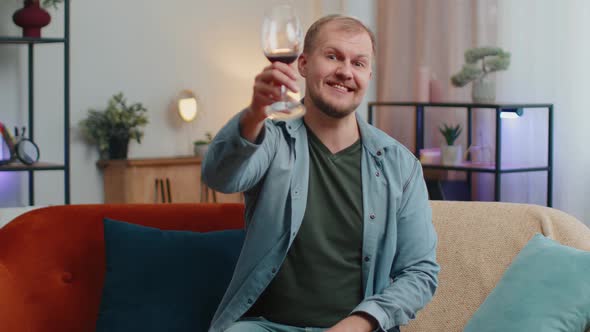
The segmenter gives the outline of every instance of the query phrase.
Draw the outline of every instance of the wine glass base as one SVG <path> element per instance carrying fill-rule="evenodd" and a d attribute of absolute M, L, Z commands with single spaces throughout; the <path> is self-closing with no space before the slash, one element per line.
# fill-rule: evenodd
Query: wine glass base
<path fill-rule="evenodd" d="M 297 101 L 281 101 L 273 104 L 267 107 L 266 113 L 270 119 L 277 120 L 286 120 L 295 119 L 301 117 L 305 114 L 305 109 L 304 105 Z"/>

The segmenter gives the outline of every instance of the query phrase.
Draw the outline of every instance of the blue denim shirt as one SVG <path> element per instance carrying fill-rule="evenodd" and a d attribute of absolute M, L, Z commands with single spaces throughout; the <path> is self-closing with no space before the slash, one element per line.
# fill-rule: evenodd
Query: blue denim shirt
<path fill-rule="evenodd" d="M 212 321 L 209 331 L 216 332 L 225 330 L 248 310 L 270 282 L 283 262 L 303 220 L 308 192 L 309 168 L 308 138 L 302 119 L 283 121 L 266 120 L 263 131 L 255 144 L 241 137 L 239 126 L 240 112 L 217 135 L 210 146 L 202 170 L 203 179 L 210 187 L 222 192 L 244 192 L 246 204 L 246 237 L 233 277 Z M 377 319 L 381 332 L 406 324 L 431 300 L 437 286 L 439 267 L 435 260 L 437 237 L 432 224 L 431 212 L 421 166 L 413 154 L 395 140 L 367 123 L 357 115 L 362 145 L 361 167 L 364 217 L 363 216 L 362 276 L 364 299 L 352 312 L 365 312 Z"/>

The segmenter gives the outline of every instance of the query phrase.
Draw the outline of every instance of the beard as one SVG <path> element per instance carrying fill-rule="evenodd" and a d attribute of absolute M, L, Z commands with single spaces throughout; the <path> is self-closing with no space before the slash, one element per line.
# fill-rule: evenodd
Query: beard
<path fill-rule="evenodd" d="M 352 107 L 346 108 L 339 108 L 335 106 L 330 104 L 330 103 L 323 99 L 318 95 L 311 91 L 309 91 L 308 95 L 313 103 L 321 112 L 330 117 L 337 119 L 341 119 L 353 113 L 360 104 L 361 103 L 354 104 L 350 106 Z"/>

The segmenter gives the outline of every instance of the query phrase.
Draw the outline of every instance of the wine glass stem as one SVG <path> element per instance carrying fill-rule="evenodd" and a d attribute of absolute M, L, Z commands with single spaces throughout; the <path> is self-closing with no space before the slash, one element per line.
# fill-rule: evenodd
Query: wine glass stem
<path fill-rule="evenodd" d="M 281 100 L 285 102 L 287 101 L 286 91 L 286 87 L 285 85 L 281 85 Z"/>

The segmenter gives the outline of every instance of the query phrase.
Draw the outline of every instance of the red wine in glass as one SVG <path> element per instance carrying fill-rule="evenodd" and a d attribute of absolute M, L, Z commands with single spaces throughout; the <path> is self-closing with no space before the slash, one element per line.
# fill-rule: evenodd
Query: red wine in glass
<path fill-rule="evenodd" d="M 281 62 L 287 64 L 293 63 L 298 57 L 302 49 L 302 37 L 300 21 L 291 5 L 289 1 L 283 1 L 272 7 L 266 14 L 263 21 L 261 38 L 263 51 L 268 60 L 272 62 Z M 300 117 L 305 114 L 305 108 L 298 100 L 289 96 L 286 92 L 286 87 L 281 85 L 281 100 L 267 107 L 266 112 L 270 118 L 284 120 Z"/>
<path fill-rule="evenodd" d="M 271 62 L 281 62 L 286 64 L 290 64 L 294 62 L 298 57 L 299 55 L 296 53 L 290 52 L 287 52 L 283 53 L 266 54 L 267 59 Z"/>

